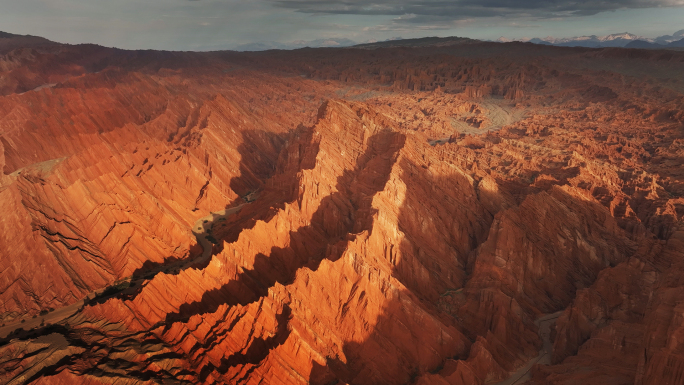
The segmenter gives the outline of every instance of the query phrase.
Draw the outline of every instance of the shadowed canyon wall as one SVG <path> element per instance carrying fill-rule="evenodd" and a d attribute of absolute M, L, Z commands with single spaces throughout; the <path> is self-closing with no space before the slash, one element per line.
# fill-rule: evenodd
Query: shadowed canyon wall
<path fill-rule="evenodd" d="M 4 322 L 0 344 L 0 377 L 5 384 L 267 383 L 272 384 L 493 384 L 512 378 L 529 364 L 528 384 L 680 384 L 684 376 L 681 341 L 684 256 L 684 72 L 684 54 L 674 51 L 598 50 L 457 41 L 429 46 L 254 52 L 183 53 L 122 51 L 94 46 L 70 46 L 25 37 L 0 41 L 0 210 L 0 316 Z M 191 230 L 198 218 L 247 202 L 237 214 L 212 221 L 212 258 L 200 261 L 202 252 Z M 558 313 L 548 339 L 534 320 Z M 548 364 L 537 359 L 549 345 Z"/>

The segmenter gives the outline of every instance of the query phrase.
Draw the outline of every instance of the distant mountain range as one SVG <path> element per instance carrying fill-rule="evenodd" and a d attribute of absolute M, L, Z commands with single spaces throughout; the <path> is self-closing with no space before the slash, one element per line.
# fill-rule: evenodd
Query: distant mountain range
<path fill-rule="evenodd" d="M 667 43 L 663 44 L 663 43 L 652 42 L 645 40 L 636 40 L 631 42 L 624 47 L 629 48 L 684 48 L 684 38 Z"/>
<path fill-rule="evenodd" d="M 518 41 L 557 46 L 586 47 L 594 48 L 607 47 L 648 48 L 665 48 L 684 47 L 684 28 L 671 35 L 665 35 L 654 38 L 649 38 L 632 34 L 627 32 L 600 36 L 593 35 L 568 38 L 556 38 L 552 37 L 525 39 L 509 39 L 502 37 L 497 40 L 499 42 L 505 42 Z"/>
<path fill-rule="evenodd" d="M 235 49 L 238 51 L 260 51 L 277 49 L 284 50 L 298 49 L 308 47 L 312 48 L 329 47 L 344 47 L 356 45 L 358 43 L 349 39 L 343 38 L 330 38 L 328 39 L 320 39 L 309 41 L 296 41 L 287 43 L 273 42 L 266 42 L 252 43 L 240 45 Z"/>
<path fill-rule="evenodd" d="M 503 43 L 510 42 L 526 42 L 538 44 L 558 46 L 599 48 L 608 47 L 618 47 L 648 49 L 671 48 L 684 48 L 684 28 L 672 34 L 649 38 L 625 32 L 601 36 L 593 35 L 568 38 L 557 38 L 553 37 L 512 39 L 501 37 L 494 41 Z M 302 40 L 283 43 L 279 42 L 259 42 L 240 45 L 233 49 L 240 51 L 290 50 L 303 48 L 340 47 L 377 48 L 383 47 L 439 45 L 447 45 L 468 43 L 478 41 L 469 38 L 451 37 L 444 38 L 432 37 L 409 39 L 395 37 L 381 41 L 370 40 L 361 43 L 345 38 L 330 38 L 307 41 Z M 41 37 L 26 35 L 18 35 L 0 31 L 0 48 L 6 49 L 14 45 L 30 46 L 47 44 L 52 42 Z"/>
<path fill-rule="evenodd" d="M 595 35 L 566 38 L 557 38 L 553 37 L 537 38 L 510 39 L 502 37 L 495 41 L 500 42 L 527 42 L 539 44 L 559 46 L 599 48 L 606 47 L 647 48 L 677 48 L 684 47 L 684 28 L 670 35 L 665 35 L 654 38 L 650 38 L 633 34 L 626 32 L 600 36 Z M 346 47 L 355 46 L 362 48 L 390 47 L 398 45 L 422 45 L 439 38 L 406 39 L 398 38 L 393 38 L 382 41 L 369 41 L 360 43 L 344 38 L 331 38 L 308 41 L 296 41 L 287 43 L 275 42 L 264 42 L 244 44 L 235 48 L 239 51 L 260 51 L 276 49 L 288 50 L 308 47 L 312 48 L 327 47 Z M 447 45 L 452 42 L 439 42 Z"/>

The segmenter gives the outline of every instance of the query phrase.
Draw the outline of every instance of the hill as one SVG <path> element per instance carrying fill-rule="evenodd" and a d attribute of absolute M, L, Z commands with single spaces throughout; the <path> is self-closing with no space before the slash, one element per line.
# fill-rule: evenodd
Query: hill
<path fill-rule="evenodd" d="M 257 52 L 202 52 L 127 51 L 90 45 L 63 45 L 37 38 L 11 37 L 31 44 L 7 46 L 0 57 L 0 313 L 0 383 L 61 384 L 247 384 L 491 384 L 501 382 L 606 384 L 611 383 L 676 384 L 683 370 L 681 304 L 684 300 L 684 51 L 597 49 L 431 38 L 339 48 Z"/>

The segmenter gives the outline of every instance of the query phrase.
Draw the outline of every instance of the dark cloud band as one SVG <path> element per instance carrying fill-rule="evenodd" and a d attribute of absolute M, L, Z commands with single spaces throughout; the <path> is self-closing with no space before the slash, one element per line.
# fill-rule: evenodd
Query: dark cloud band
<path fill-rule="evenodd" d="M 605 0 L 601 1 L 591 0 L 468 0 L 443 1 L 438 0 L 406 1 L 369 1 L 354 0 L 338 1 L 308 0 L 274 0 L 274 4 L 286 8 L 294 9 L 300 12 L 318 14 L 390 15 L 414 15 L 418 17 L 402 18 L 402 22 L 414 23 L 425 22 L 428 18 L 437 21 L 448 19 L 454 20 L 478 17 L 529 17 L 542 18 L 591 15 L 603 12 L 624 9 L 684 6 L 684 0 Z"/>

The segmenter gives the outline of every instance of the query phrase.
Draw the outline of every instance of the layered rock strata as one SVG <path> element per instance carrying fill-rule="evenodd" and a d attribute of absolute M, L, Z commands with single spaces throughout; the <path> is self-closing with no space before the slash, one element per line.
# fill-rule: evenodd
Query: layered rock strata
<path fill-rule="evenodd" d="M 7 80 L 0 112 L 2 238 L 1 313 L 11 332 L 0 344 L 0 377 L 4 383 L 67 384 L 216 383 L 491 384 L 519 378 L 537 384 L 680 384 L 683 375 L 679 342 L 684 200 L 681 66 L 684 56 L 675 52 L 567 49 L 509 44 L 461 42 L 425 47 L 258 53 L 141 53 L 48 44 L 37 55 L 11 50 L 3 60 Z M 248 202 L 238 213 L 211 225 L 212 257 L 205 261 L 190 229 L 197 219 Z M 22 60 L 29 72 L 42 72 L 47 59 L 64 64 L 45 85 L 20 84 L 15 64 Z M 47 310 L 76 303 L 90 293 L 91 297 L 73 316 L 53 323 Z M 535 319 L 561 312 L 549 335 L 540 335 Z M 23 332 L 20 316 L 46 317 L 42 325 Z M 551 346 L 550 365 L 540 362 L 522 374 L 547 346 Z"/>

